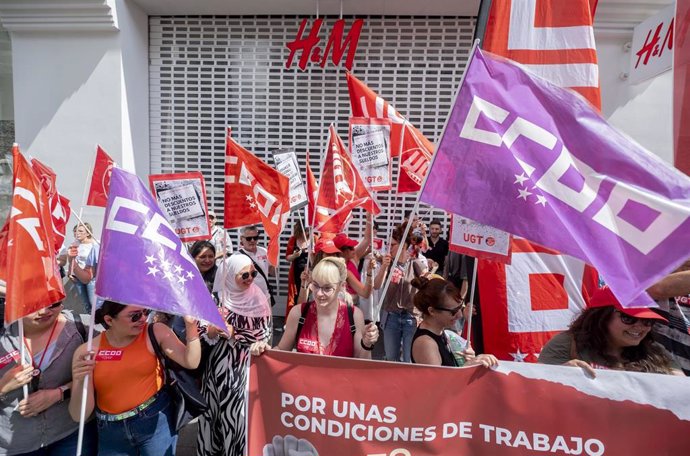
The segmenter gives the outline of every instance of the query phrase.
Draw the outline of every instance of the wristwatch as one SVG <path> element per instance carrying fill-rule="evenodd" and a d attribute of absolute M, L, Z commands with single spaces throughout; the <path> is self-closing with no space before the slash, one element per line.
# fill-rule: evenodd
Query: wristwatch
<path fill-rule="evenodd" d="M 71 397 L 71 389 L 70 385 L 63 385 L 58 387 L 58 388 L 61 392 L 62 396 L 62 400 L 61 401 L 69 400 Z"/>

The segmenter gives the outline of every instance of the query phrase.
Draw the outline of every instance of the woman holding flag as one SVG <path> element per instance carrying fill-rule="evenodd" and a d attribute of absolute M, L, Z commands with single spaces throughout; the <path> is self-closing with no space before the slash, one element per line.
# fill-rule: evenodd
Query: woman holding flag
<path fill-rule="evenodd" d="M 88 354 L 86 344 L 80 346 L 74 354 L 72 367 L 73 387 L 75 391 L 82 391 L 84 379 L 88 374 L 86 405 L 86 416 L 91 415 L 95 408 L 98 427 L 98 454 L 102 456 L 127 454 L 147 456 L 173 456 L 176 450 L 177 434 L 171 400 L 164 386 L 163 370 L 149 339 L 147 317 L 150 310 L 106 300 L 96 314 L 96 321 L 108 329 L 93 340 L 96 351 Z M 168 358 L 185 368 L 194 369 L 199 365 L 201 350 L 196 320 L 185 316 L 187 344 L 183 344 L 168 326 L 154 323 L 153 332 L 159 345 Z M 79 421 L 82 395 L 74 394 L 69 405 L 69 413 L 75 421 Z"/>
<path fill-rule="evenodd" d="M 59 455 L 76 453 L 78 424 L 70 419 L 68 408 L 70 395 L 73 390 L 71 365 L 74 352 L 84 341 L 86 333 L 84 326 L 72 313 L 63 311 L 62 301 L 22 318 L 24 329 L 24 340 L 19 339 L 17 323 L 12 324 L 0 337 L 0 455 Z M 84 436 L 83 455 L 97 455 L 95 421 L 86 424 Z M 30 362 L 19 363 L 20 344 L 24 344 L 31 358 Z M 25 398 L 22 391 L 23 385 L 28 385 L 29 395 Z"/>

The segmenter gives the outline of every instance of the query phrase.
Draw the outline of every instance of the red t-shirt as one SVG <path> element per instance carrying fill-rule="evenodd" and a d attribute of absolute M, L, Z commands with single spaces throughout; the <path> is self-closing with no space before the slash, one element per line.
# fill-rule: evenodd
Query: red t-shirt
<path fill-rule="evenodd" d="M 304 353 L 317 354 L 352 358 L 354 355 L 354 349 L 353 336 L 350 330 L 347 305 L 344 301 L 339 300 L 339 304 L 334 331 L 327 346 L 322 346 L 319 340 L 318 333 L 317 304 L 313 302 L 309 302 L 309 308 L 299 337 L 297 341 L 296 348 L 297 352 Z M 302 311 L 304 307 L 308 303 L 302 303 Z"/>

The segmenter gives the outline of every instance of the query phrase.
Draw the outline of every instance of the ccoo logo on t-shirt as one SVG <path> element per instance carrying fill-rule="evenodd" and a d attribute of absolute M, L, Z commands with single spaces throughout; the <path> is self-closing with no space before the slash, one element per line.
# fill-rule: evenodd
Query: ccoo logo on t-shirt
<path fill-rule="evenodd" d="M 123 354 L 123 350 L 102 349 L 98 351 L 95 360 L 98 361 L 118 361 L 122 359 Z"/>

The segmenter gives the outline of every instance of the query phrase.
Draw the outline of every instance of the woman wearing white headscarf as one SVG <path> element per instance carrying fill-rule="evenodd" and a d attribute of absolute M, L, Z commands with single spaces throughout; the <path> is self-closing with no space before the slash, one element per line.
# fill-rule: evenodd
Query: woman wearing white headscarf
<path fill-rule="evenodd" d="M 270 340 L 272 331 L 271 316 L 271 308 L 266 296 L 254 282 L 257 273 L 250 258 L 242 254 L 235 254 L 226 259 L 218 269 L 214 284 L 214 290 L 220 298 L 221 311 L 225 314 L 226 323 L 234 328 L 234 336 L 229 339 L 218 337 L 209 357 L 202 380 L 202 392 L 210 405 L 209 410 L 199 419 L 199 431 L 197 441 L 197 455 L 215 455 L 240 456 L 245 454 L 245 394 L 250 348 L 256 344 L 264 344 Z"/>

